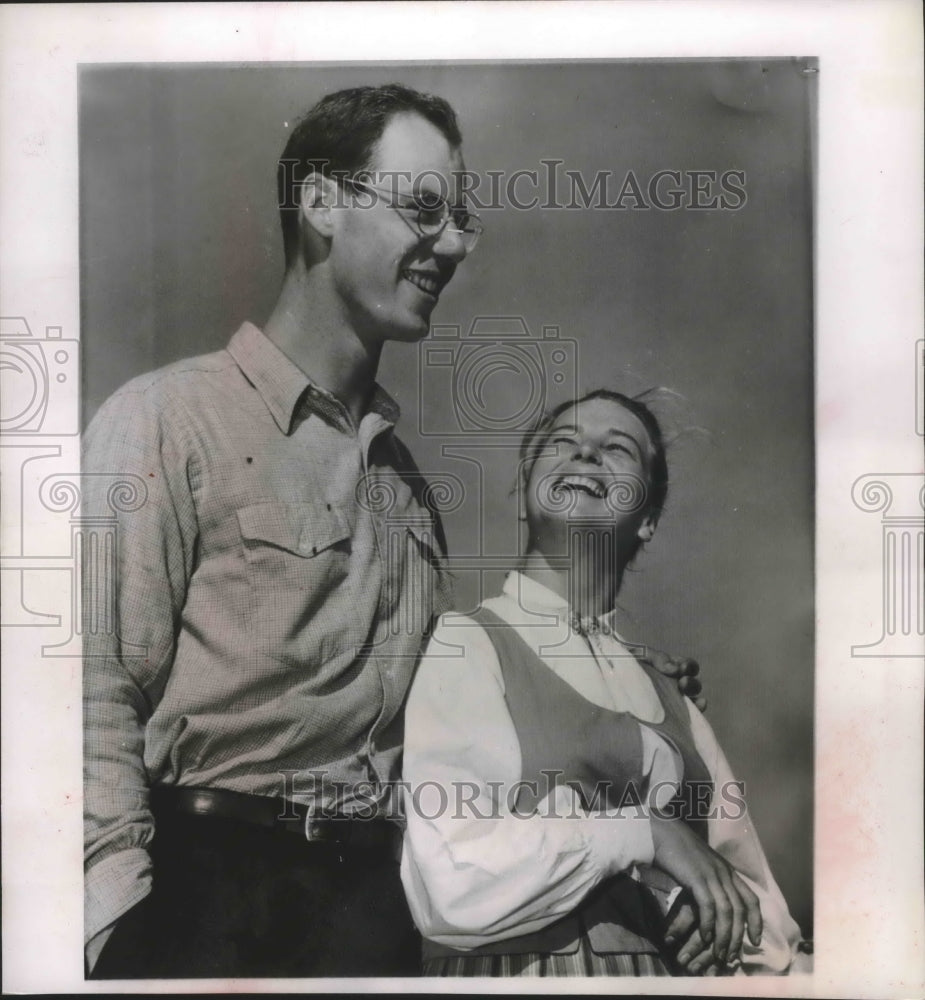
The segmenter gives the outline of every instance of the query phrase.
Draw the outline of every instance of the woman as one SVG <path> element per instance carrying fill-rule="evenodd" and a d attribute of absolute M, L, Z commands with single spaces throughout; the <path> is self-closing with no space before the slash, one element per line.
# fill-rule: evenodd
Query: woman
<path fill-rule="evenodd" d="M 612 614 L 626 567 L 655 532 L 668 489 L 665 450 L 659 425 L 646 405 L 605 389 L 554 409 L 523 442 L 520 475 L 528 538 L 524 567 L 508 575 L 502 596 L 486 601 L 473 616 L 446 615 L 438 622 L 412 687 L 406 713 L 405 771 L 408 826 L 401 874 L 415 920 L 424 937 L 424 975 L 651 975 L 789 971 L 797 960 L 800 937 L 745 812 L 741 793 L 706 721 L 669 681 L 635 657 L 613 629 Z"/>

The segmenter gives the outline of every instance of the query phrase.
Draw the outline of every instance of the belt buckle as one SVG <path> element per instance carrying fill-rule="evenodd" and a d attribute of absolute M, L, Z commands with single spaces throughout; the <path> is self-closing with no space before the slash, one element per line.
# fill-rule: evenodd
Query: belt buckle
<path fill-rule="evenodd" d="M 305 837 L 308 842 L 346 844 L 350 841 L 352 826 L 348 819 L 335 820 L 328 818 L 319 819 L 307 814 L 305 819 L 304 828 Z"/>

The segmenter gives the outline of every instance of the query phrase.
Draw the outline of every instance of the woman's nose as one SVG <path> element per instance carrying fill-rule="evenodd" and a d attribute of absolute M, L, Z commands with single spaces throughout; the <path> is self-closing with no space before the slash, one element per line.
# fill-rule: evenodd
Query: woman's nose
<path fill-rule="evenodd" d="M 591 462 L 595 464 L 601 464 L 601 457 L 600 452 L 596 445 L 590 441 L 586 440 L 580 442 L 576 453 L 576 457 L 584 461 Z"/>

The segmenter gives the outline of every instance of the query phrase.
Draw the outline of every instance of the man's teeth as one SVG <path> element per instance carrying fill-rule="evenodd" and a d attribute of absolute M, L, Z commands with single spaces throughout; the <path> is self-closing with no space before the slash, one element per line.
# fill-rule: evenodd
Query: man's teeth
<path fill-rule="evenodd" d="M 409 270 L 402 271 L 402 276 L 416 286 L 431 295 L 437 295 L 440 287 L 437 279 L 432 276 Z"/>
<path fill-rule="evenodd" d="M 571 475 L 562 478 L 556 482 L 555 488 L 560 489 L 564 487 L 582 490 L 598 498 L 603 498 L 605 495 L 604 487 L 594 479 L 588 477 L 577 475 Z"/>

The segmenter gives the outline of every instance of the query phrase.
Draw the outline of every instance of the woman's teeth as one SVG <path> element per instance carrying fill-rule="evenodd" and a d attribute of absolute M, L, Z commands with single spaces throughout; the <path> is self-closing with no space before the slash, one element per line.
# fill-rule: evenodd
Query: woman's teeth
<path fill-rule="evenodd" d="M 581 490 L 589 493 L 598 498 L 604 498 L 605 491 L 602 485 L 592 478 L 578 475 L 573 475 L 564 477 L 556 483 L 554 489 L 568 488 Z"/>

